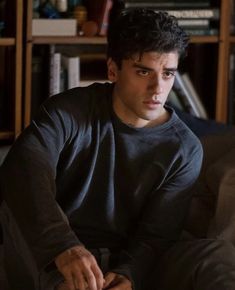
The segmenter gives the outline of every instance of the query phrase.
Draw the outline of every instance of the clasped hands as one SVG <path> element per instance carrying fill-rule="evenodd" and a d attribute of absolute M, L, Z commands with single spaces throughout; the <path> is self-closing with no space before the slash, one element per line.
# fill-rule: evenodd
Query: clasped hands
<path fill-rule="evenodd" d="M 55 258 L 55 263 L 58 269 L 65 279 L 65 282 L 57 286 L 57 290 L 100 290 L 104 289 L 115 290 L 132 290 L 131 283 L 129 279 L 122 275 L 117 274 L 112 272 L 107 273 L 104 277 L 102 272 L 99 267 L 94 256 L 83 246 L 79 245 L 71 248 L 63 252 Z"/>

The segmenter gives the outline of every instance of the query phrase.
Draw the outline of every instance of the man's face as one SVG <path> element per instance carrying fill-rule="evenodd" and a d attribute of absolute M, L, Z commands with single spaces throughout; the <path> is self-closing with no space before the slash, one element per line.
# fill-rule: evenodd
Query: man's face
<path fill-rule="evenodd" d="M 173 85 L 179 57 L 177 52 L 164 53 L 162 54 L 155 52 L 146 52 L 140 59 L 138 55 L 134 55 L 132 58 L 122 61 L 121 69 L 118 68 L 115 62 L 111 59 L 108 60 L 108 72 L 109 80 L 115 83 L 113 95 L 113 107 L 116 114 L 124 123 L 129 124 L 135 127 L 141 127 L 164 123 L 169 117 L 164 107 L 166 101 L 169 93 Z"/>

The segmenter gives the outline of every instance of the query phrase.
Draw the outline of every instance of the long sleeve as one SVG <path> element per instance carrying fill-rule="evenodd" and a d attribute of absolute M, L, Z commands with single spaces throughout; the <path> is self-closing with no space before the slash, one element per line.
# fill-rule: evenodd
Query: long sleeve
<path fill-rule="evenodd" d="M 80 243 L 78 239 L 71 229 L 65 216 L 56 201 L 56 186 L 55 182 L 56 176 L 56 167 L 61 153 L 71 134 L 72 120 L 64 114 L 62 115 L 59 111 L 47 109 L 43 105 L 38 116 L 26 130 L 21 135 L 11 149 L 1 169 L 1 186 L 3 197 L 11 211 L 24 237 L 28 244 L 37 263 L 40 269 L 46 265 L 60 252 L 64 249 Z"/>

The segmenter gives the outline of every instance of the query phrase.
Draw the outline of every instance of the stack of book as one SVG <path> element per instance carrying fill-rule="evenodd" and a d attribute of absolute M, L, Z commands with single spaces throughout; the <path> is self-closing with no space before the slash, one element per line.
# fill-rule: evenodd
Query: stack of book
<path fill-rule="evenodd" d="M 51 46 L 50 59 L 50 69 L 49 92 L 49 96 L 54 95 L 59 93 L 65 90 L 73 88 L 79 86 L 80 82 L 80 57 L 77 55 L 63 54 L 60 52 L 56 52 L 54 46 Z"/>
<path fill-rule="evenodd" d="M 204 119 L 208 119 L 208 115 L 203 103 L 194 86 L 188 73 L 185 72 L 181 74 L 182 73 L 177 72 L 176 75 L 173 87 L 169 95 L 168 101 L 174 106 L 181 110 L 182 111 L 189 113 L 194 116 L 200 118 Z"/>
<path fill-rule="evenodd" d="M 209 0 L 202 1 L 202 0 L 197 1 L 189 0 L 170 0 L 162 1 L 164 0 L 157 1 L 129 0 L 125 0 L 124 3 L 124 7 L 130 9 L 136 7 L 143 7 L 152 9 L 157 11 L 162 10 L 167 12 L 171 15 L 175 16 L 178 20 L 179 25 L 190 35 L 217 35 L 218 33 L 220 11 L 218 7 L 211 7 Z"/>

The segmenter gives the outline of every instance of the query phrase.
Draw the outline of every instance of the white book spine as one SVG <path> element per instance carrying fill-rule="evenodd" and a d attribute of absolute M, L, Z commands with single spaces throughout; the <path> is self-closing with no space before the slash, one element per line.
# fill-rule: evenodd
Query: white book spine
<path fill-rule="evenodd" d="M 69 89 L 80 86 L 79 85 L 80 79 L 80 60 L 79 56 L 71 57 L 63 55 L 62 56 L 62 64 L 65 68 L 67 71 L 67 77 L 68 81 L 67 85 L 67 89 Z"/>
<path fill-rule="evenodd" d="M 50 65 L 50 80 L 49 95 L 51 96 L 60 93 L 60 79 L 61 61 L 61 54 L 57 52 L 51 54 Z"/>

